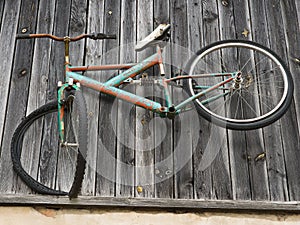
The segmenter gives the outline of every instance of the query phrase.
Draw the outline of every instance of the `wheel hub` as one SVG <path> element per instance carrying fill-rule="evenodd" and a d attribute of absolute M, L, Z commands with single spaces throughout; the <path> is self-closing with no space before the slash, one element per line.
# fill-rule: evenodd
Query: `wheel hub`
<path fill-rule="evenodd" d="M 233 88 L 236 89 L 241 89 L 243 81 L 242 75 L 243 74 L 239 71 L 234 79 L 234 83 Z"/>

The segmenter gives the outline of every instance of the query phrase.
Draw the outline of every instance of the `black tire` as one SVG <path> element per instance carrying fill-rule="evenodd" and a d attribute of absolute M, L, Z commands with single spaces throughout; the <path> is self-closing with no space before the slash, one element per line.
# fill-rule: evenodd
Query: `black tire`
<path fill-rule="evenodd" d="M 227 40 L 214 43 L 198 51 L 188 62 L 183 73 L 190 75 L 197 74 L 227 73 L 241 70 L 242 78 L 242 82 L 240 86 L 233 86 L 234 84 L 226 84 L 213 91 L 215 96 L 210 92 L 193 101 L 199 114 L 209 121 L 217 125 L 227 128 L 237 130 L 247 130 L 260 128 L 268 125 L 279 119 L 287 110 L 293 97 L 293 82 L 291 74 L 287 67 L 281 58 L 268 48 L 254 42 L 243 40 Z M 209 79 L 215 79 L 215 84 L 225 79 L 223 74 L 222 78 L 218 77 L 200 78 L 183 79 L 183 87 L 191 97 L 201 91 L 201 88 L 208 88 L 204 85 L 195 87 L 193 83 L 209 83 Z M 218 97 L 215 103 L 207 103 L 206 99 L 211 99 L 217 95 L 217 91 L 221 97 Z M 223 106 L 219 106 L 218 101 L 222 102 Z M 282 86 L 276 88 L 280 82 Z M 243 111 L 243 106 L 248 109 Z M 214 85 L 210 83 L 207 87 Z M 232 92 L 233 87 L 237 89 Z M 249 69 L 250 65 L 254 67 Z M 217 78 L 220 81 L 216 82 Z M 224 95 L 225 91 L 228 94 Z M 272 80 L 274 83 L 272 87 Z"/>
<path fill-rule="evenodd" d="M 14 170 L 23 181 L 32 189 L 38 193 L 52 195 L 68 195 L 72 198 L 76 197 L 80 191 L 85 169 L 87 150 L 87 118 L 85 101 L 81 92 L 77 91 L 74 93 L 70 93 L 66 100 L 69 104 L 78 109 L 78 121 L 80 129 L 78 133 L 78 144 L 80 151 L 73 153 L 75 161 L 73 164 L 76 164 L 72 171 L 74 177 L 66 177 L 65 174 L 60 174 L 58 166 L 52 171 L 56 173 L 55 185 L 47 186 L 46 183 L 52 183 L 44 179 L 40 179 L 38 182 L 36 175 L 31 175 L 27 168 L 26 170 L 22 163 L 27 161 L 22 160 L 22 151 L 35 151 L 39 152 L 45 150 L 54 155 L 55 162 L 60 162 L 61 165 L 65 166 L 69 165 L 65 161 L 61 162 L 64 159 L 58 157 L 64 155 L 67 147 L 62 147 L 59 143 L 57 124 L 58 101 L 56 100 L 48 103 L 33 112 L 24 119 L 17 128 L 14 133 L 11 144 L 11 156 Z M 68 190 L 60 190 L 64 188 L 61 188 L 58 179 L 65 180 L 71 179 Z M 69 110 L 67 105 L 65 108 L 65 115 L 69 114 L 68 110 Z M 42 167 L 39 162 L 37 162 L 40 172 Z M 65 130 L 68 130 L 67 124 L 65 124 Z M 40 160 L 36 161 L 42 161 L 43 156 L 40 156 Z M 47 136 L 51 134 L 51 138 Z M 33 130 L 37 128 L 38 126 L 38 130 Z"/>

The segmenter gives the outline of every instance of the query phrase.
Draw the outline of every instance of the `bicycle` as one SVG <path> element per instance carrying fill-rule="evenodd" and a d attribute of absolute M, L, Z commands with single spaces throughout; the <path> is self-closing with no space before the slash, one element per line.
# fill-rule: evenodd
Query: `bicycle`
<path fill-rule="evenodd" d="M 149 35 L 137 44 L 135 49 L 139 51 L 149 47 L 156 47 L 156 52 L 152 55 L 138 63 L 92 66 L 72 66 L 69 61 L 69 43 L 85 38 L 97 39 L 116 39 L 116 35 L 109 35 L 101 33 L 83 34 L 76 37 L 59 37 L 49 34 L 18 34 L 16 39 L 39 38 L 50 38 L 54 40 L 64 42 L 65 48 L 65 80 L 58 82 L 58 96 L 57 100 L 50 102 L 39 108 L 26 117 L 15 130 L 11 144 L 11 154 L 14 170 L 29 187 L 41 194 L 62 195 L 67 195 L 71 198 L 77 197 L 81 187 L 84 175 L 87 152 L 87 118 L 86 105 L 80 87 L 85 86 L 151 111 L 163 118 L 173 119 L 179 114 L 191 109 L 188 105 L 193 102 L 199 114 L 212 123 L 225 128 L 237 130 L 247 130 L 261 128 L 270 124 L 277 120 L 287 111 L 293 96 L 293 82 L 292 77 L 287 67 L 281 59 L 270 49 L 254 42 L 243 40 L 229 40 L 216 42 L 198 51 L 188 62 L 182 74 L 168 77 L 165 72 L 162 54 L 164 44 L 169 38 L 170 24 L 161 24 Z M 33 148 L 42 149 L 56 148 L 60 151 L 57 156 L 62 158 L 66 157 L 76 160 L 76 164 L 61 162 L 61 166 L 70 167 L 76 167 L 71 170 L 73 174 L 63 174 L 63 179 L 69 179 L 70 187 L 65 191 L 58 181 L 53 185 L 48 186 L 34 178 L 22 166 L 22 149 L 29 141 Z M 142 82 L 135 77 L 148 68 L 158 66 L 160 75 L 151 80 L 163 89 L 165 102 L 162 104 L 152 99 L 139 96 L 121 89 L 121 84 Z M 120 69 L 124 71 L 102 83 L 80 74 L 85 71 L 109 70 L 112 69 Z M 173 104 L 170 88 L 170 84 L 182 80 L 182 88 L 188 93 L 189 97 L 177 105 Z"/>

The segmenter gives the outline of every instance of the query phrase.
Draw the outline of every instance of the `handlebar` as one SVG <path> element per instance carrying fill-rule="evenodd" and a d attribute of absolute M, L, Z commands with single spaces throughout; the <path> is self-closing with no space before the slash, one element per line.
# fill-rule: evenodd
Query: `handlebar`
<path fill-rule="evenodd" d="M 67 40 L 71 42 L 77 41 L 82 39 L 85 38 L 89 38 L 94 40 L 105 39 L 115 39 L 117 38 L 115 34 L 113 35 L 109 35 L 102 33 L 93 33 L 91 34 L 82 34 L 78 36 L 74 37 L 67 37 L 69 36 L 63 37 L 59 37 L 54 35 L 48 34 L 18 34 L 16 35 L 16 39 L 22 39 L 41 38 L 49 38 L 58 41 L 62 41 L 62 42 Z"/>

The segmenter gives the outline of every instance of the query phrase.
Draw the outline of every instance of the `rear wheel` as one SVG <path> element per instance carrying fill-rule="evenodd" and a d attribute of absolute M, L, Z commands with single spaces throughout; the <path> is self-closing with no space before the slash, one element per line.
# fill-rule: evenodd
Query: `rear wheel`
<path fill-rule="evenodd" d="M 58 104 L 57 100 L 46 104 L 33 112 L 23 120 L 16 130 L 13 136 L 11 146 L 11 154 L 14 170 L 27 185 L 35 191 L 42 194 L 59 195 L 65 195 L 69 194 L 70 198 L 77 197 L 83 179 L 86 161 L 87 147 L 87 121 L 86 108 L 83 96 L 80 91 L 74 91 L 69 93 L 65 100 L 64 109 L 64 114 L 65 142 L 61 144 L 59 140 L 58 127 Z M 31 161 L 28 156 L 31 156 Z"/>
<path fill-rule="evenodd" d="M 199 113 L 208 120 L 218 125 L 231 129 L 246 130 L 259 128 L 271 124 L 282 116 L 286 111 L 291 103 L 293 91 L 293 81 L 290 73 L 283 61 L 273 52 L 269 49 L 254 42 L 237 40 L 230 40 L 217 42 L 202 49 L 188 62 L 185 72 L 193 78 L 183 80 L 184 87 L 191 97 L 200 92 L 206 92 L 201 97 L 197 98 L 194 102 Z M 231 74 L 236 74 L 232 81 L 210 91 L 206 91 L 211 87 L 216 84 L 226 80 Z"/>

